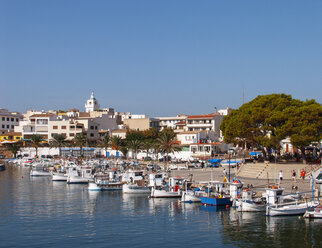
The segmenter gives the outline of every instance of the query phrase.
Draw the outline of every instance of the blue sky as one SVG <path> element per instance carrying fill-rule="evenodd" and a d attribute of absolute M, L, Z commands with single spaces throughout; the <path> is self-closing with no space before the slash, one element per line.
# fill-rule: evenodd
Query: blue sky
<path fill-rule="evenodd" d="M 0 0 L 0 86 L 1 92 L 0 107 L 22 112 L 32 108 L 40 110 L 78 108 L 83 111 L 85 102 L 93 89 L 101 107 L 113 107 L 117 111 L 148 114 L 152 116 L 165 116 L 183 113 L 188 114 L 197 114 L 213 112 L 214 107 L 221 108 L 229 107 L 238 108 L 243 104 L 243 90 L 245 102 L 250 101 L 258 95 L 276 93 L 287 93 L 300 100 L 314 99 L 321 103 L 322 77 L 322 1 L 271 0 L 233 1 L 143 0 L 120 0 L 116 1 L 100 0 L 34 0 L 30 1 Z"/>

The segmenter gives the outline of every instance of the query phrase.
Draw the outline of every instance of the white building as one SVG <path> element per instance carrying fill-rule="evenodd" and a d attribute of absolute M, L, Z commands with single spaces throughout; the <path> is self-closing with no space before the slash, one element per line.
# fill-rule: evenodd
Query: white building
<path fill-rule="evenodd" d="M 7 132 L 13 132 L 15 127 L 19 125 L 20 119 L 21 121 L 23 117 L 22 115 L 18 113 L 12 113 L 7 111 L 9 110 L 5 109 L 0 109 L 0 134 L 3 134 Z"/>
<path fill-rule="evenodd" d="M 181 132 L 185 130 L 187 115 L 178 115 L 174 117 L 156 117 L 155 119 L 159 120 L 159 124 L 160 128 L 161 131 L 166 128 L 172 129 L 176 132 Z"/>

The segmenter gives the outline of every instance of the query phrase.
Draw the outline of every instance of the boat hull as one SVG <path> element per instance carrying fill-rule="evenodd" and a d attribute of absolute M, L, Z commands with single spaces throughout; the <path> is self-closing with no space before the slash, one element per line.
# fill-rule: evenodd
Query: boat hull
<path fill-rule="evenodd" d="M 151 192 L 149 187 L 140 186 L 136 185 L 130 185 L 124 184 L 123 187 L 123 193 L 130 194 L 150 194 L 150 192 Z"/>
<path fill-rule="evenodd" d="M 30 173 L 30 176 L 40 177 L 41 176 L 45 177 L 47 176 L 51 176 L 51 173 L 50 172 L 40 171 L 36 171 L 32 170 Z"/>
<path fill-rule="evenodd" d="M 54 174 L 52 176 L 52 181 L 65 181 L 66 183 L 67 179 L 67 176 L 66 175 Z"/>
<path fill-rule="evenodd" d="M 152 189 L 150 197 L 153 198 L 180 198 L 181 196 L 182 195 L 178 192 L 171 192 L 164 190 L 158 190 Z"/>
<path fill-rule="evenodd" d="M 303 203 L 296 205 L 291 205 L 280 207 L 272 207 L 268 208 L 268 215 L 271 216 L 283 216 L 300 215 L 304 215 L 306 211 L 313 211 L 314 209 L 318 204 L 319 203 L 315 203 L 309 202 L 311 203 Z"/>
<path fill-rule="evenodd" d="M 212 206 L 224 206 L 228 205 L 231 206 L 232 204 L 232 200 L 231 202 L 230 198 L 223 198 L 207 197 L 200 197 L 202 205 L 203 204 L 204 204 Z"/>
<path fill-rule="evenodd" d="M 89 182 L 88 189 L 90 191 L 118 191 L 122 190 L 122 184 L 120 183 L 101 184 L 97 184 L 93 182 Z"/>
<path fill-rule="evenodd" d="M 201 203 L 201 201 L 200 197 L 196 196 L 192 194 L 186 193 L 188 192 L 184 192 L 182 193 L 181 202 L 184 203 Z"/>
<path fill-rule="evenodd" d="M 266 205 L 262 204 L 257 204 L 252 201 L 245 201 L 241 200 L 243 201 L 239 201 L 239 203 L 235 205 L 237 205 L 237 211 L 240 212 L 265 212 L 266 210 Z"/>

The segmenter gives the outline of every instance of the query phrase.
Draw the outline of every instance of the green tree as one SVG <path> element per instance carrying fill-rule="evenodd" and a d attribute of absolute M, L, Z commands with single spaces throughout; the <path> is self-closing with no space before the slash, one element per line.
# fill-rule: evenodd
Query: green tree
<path fill-rule="evenodd" d="M 53 134 L 53 139 L 52 146 L 58 148 L 59 148 L 59 156 L 61 156 L 61 148 L 65 146 L 66 142 L 66 135 L 64 134 L 55 134 L 54 136 Z"/>
<path fill-rule="evenodd" d="M 126 144 L 129 149 L 131 149 L 132 153 L 132 159 L 134 155 L 135 160 L 137 157 L 137 153 L 139 148 L 140 149 L 142 145 L 145 138 L 143 132 L 139 131 L 135 131 L 131 130 L 132 131 L 128 131 L 126 135 Z"/>
<path fill-rule="evenodd" d="M 285 111 L 285 115 L 288 117 L 281 127 L 280 132 L 286 136 L 290 137 L 292 145 L 300 149 L 303 159 L 303 163 L 307 163 L 307 159 L 305 151 L 305 147 L 310 145 L 314 142 L 320 143 L 322 136 L 322 106 L 313 100 L 307 100 L 309 101 L 302 102 L 301 106 L 292 106 Z"/>
<path fill-rule="evenodd" d="M 83 148 L 86 144 L 88 140 L 87 139 L 87 135 L 84 133 L 80 133 L 76 134 L 76 135 L 73 140 L 74 145 L 80 148 L 80 154 L 81 158 L 83 156 L 83 152 L 82 150 Z"/>
<path fill-rule="evenodd" d="M 120 147 L 120 151 L 122 152 L 124 160 L 125 159 L 127 159 L 128 149 L 129 148 L 125 145 Z"/>
<path fill-rule="evenodd" d="M 31 137 L 32 144 L 33 144 L 36 150 L 36 157 L 38 157 L 38 149 L 40 145 L 43 140 L 43 136 L 38 134 L 33 134 Z"/>
<path fill-rule="evenodd" d="M 286 121 L 285 110 L 291 106 L 298 106 L 301 102 L 298 100 L 294 100 L 290 95 L 280 94 L 272 94 L 270 95 L 258 96 L 253 100 L 243 105 L 237 110 L 233 110 L 228 116 L 224 117 L 221 127 L 224 137 L 226 143 L 232 143 L 245 145 L 246 144 L 250 144 L 251 146 L 262 150 L 265 157 L 270 157 L 271 149 L 279 149 L 280 141 L 285 138 L 284 132 L 281 132 L 280 126 Z"/>
<path fill-rule="evenodd" d="M 21 145 L 17 143 L 10 143 L 12 144 L 8 144 L 7 149 L 9 151 L 13 153 L 15 159 L 16 157 L 16 156 L 21 147 Z"/>
<path fill-rule="evenodd" d="M 153 146 L 153 140 L 151 139 L 145 139 L 142 143 L 141 147 L 146 151 L 147 155 L 148 158 L 149 156 L 149 152 L 151 148 L 152 150 Z"/>
<path fill-rule="evenodd" d="M 120 150 L 121 146 L 125 145 L 124 144 L 124 143 L 121 137 L 117 136 L 112 136 L 111 141 L 112 149 L 118 150 L 116 151 L 118 152 Z"/>
<path fill-rule="evenodd" d="M 160 137 L 156 140 L 158 140 L 160 150 L 166 154 L 165 163 L 165 168 L 167 171 L 168 159 L 169 154 L 179 150 L 176 143 L 175 142 L 175 136 L 176 136 L 173 130 L 169 129 L 165 129 L 160 133 Z"/>

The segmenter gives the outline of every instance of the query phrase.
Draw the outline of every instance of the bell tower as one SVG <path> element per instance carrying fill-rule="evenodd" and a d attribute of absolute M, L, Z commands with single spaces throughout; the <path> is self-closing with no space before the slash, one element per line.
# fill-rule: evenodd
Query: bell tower
<path fill-rule="evenodd" d="M 93 93 L 92 91 L 90 99 L 88 99 L 85 105 L 85 111 L 87 112 L 91 112 L 97 110 L 99 110 L 99 106 L 100 107 L 97 100 L 96 99 L 94 95 L 94 91 Z"/>

